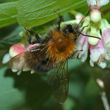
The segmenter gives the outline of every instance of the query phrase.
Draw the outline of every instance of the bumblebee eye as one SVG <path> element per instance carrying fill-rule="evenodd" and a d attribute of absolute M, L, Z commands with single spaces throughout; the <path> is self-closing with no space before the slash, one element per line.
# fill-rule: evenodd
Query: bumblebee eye
<path fill-rule="evenodd" d="M 68 25 L 64 28 L 64 32 L 67 33 L 73 33 L 74 30 L 73 29 L 72 25 Z"/>

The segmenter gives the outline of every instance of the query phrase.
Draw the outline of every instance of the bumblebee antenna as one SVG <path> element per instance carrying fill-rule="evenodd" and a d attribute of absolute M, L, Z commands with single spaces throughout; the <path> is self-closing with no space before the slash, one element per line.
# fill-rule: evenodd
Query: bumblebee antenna
<path fill-rule="evenodd" d="M 79 36 L 81 33 L 81 35 L 94 38 L 101 39 L 101 38 L 94 36 L 84 34 L 81 32 L 79 32 Z"/>

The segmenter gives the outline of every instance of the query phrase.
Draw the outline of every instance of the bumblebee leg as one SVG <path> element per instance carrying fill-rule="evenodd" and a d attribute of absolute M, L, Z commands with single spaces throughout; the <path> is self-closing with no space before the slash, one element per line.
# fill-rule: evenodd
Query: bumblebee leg
<path fill-rule="evenodd" d="M 35 43 L 41 43 L 41 39 L 37 33 L 34 33 L 35 37 L 36 38 Z"/>
<path fill-rule="evenodd" d="M 30 29 L 30 34 L 34 36 L 35 36 L 35 41 L 31 43 L 34 43 L 32 44 L 37 43 L 41 43 L 41 39 L 37 33 L 31 30 Z"/>
<path fill-rule="evenodd" d="M 78 33 L 77 35 L 79 36 L 81 32 L 82 33 L 84 29 L 85 28 L 89 26 L 87 25 L 83 27 L 82 28 L 80 32 L 78 30 L 77 34 Z"/>
<path fill-rule="evenodd" d="M 27 35 L 29 43 L 33 44 L 38 43 L 42 42 L 41 41 L 41 39 L 38 34 L 34 32 L 31 30 L 27 30 L 28 33 L 28 37 Z M 31 37 L 31 35 L 35 36 L 35 41 L 32 42 Z"/>
<path fill-rule="evenodd" d="M 27 35 L 27 39 L 29 44 L 32 44 L 31 36 L 28 34 Z"/>

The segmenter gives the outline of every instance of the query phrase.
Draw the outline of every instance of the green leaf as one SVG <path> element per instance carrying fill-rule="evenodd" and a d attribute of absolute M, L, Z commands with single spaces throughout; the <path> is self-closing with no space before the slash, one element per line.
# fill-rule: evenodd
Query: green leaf
<path fill-rule="evenodd" d="M 16 0 L 0 0 L 0 3 L 9 2 L 18 1 Z"/>
<path fill-rule="evenodd" d="M 81 66 L 83 63 L 78 59 L 72 59 L 68 60 L 68 65 L 69 67 L 68 66 L 69 71 L 70 71 Z"/>
<path fill-rule="evenodd" d="M 0 6 L 0 27 L 2 27 L 12 24 L 16 22 L 16 16 L 17 12 L 16 7 L 17 2 L 9 2 L 7 3 L 1 3 Z"/>
<path fill-rule="evenodd" d="M 38 26 L 52 20 L 52 19 L 56 19 L 54 18 L 58 17 L 58 14 L 63 14 L 73 9 L 75 9 L 79 7 L 84 6 L 86 2 L 84 1 L 86 0 L 80 0 L 82 1 L 76 0 L 31 0 L 33 1 L 27 0 L 20 0 L 18 3 L 17 10 L 18 8 L 18 20 L 19 24 L 25 27 L 29 27 Z"/>
<path fill-rule="evenodd" d="M 108 4 L 103 7 L 102 6 L 101 12 L 102 10 L 102 17 L 105 18 L 110 22 L 110 3 Z"/>
<path fill-rule="evenodd" d="M 85 91 L 86 91 L 86 95 L 89 96 L 87 95 L 91 96 L 96 95 L 99 91 L 98 86 L 96 84 L 95 80 L 92 78 L 91 78 L 88 83 Z M 92 87 L 93 90 L 91 90 Z"/>
<path fill-rule="evenodd" d="M 12 45 L 17 43 L 21 40 L 21 36 L 18 35 L 19 33 L 20 32 L 24 29 L 20 27 L 17 27 L 11 34 L 7 36 L 0 40 L 0 49 L 6 49 Z"/>
<path fill-rule="evenodd" d="M 22 92 L 21 93 L 16 89 L 18 88 L 13 88 L 13 84 L 14 82 L 13 78 L 7 77 L 5 77 L 5 73 L 7 69 L 6 67 L 2 67 L 4 68 L 0 69 L 0 110 L 11 110 L 11 107 L 21 103 L 22 102 L 23 104 L 24 98 Z"/>
<path fill-rule="evenodd" d="M 32 75 L 28 72 L 23 73 L 19 76 L 18 76 L 14 73 L 11 72 L 11 70 L 7 70 L 6 66 L 5 68 L 4 66 L 1 70 L 0 68 L 0 110 L 36 110 L 36 109 L 40 110 L 46 102 L 47 102 L 51 95 L 51 91 L 50 88 L 46 82 L 42 80 L 38 74 L 34 74 Z"/>
<path fill-rule="evenodd" d="M 63 110 L 73 110 L 73 109 L 75 105 L 74 99 L 73 101 L 71 98 L 66 98 L 68 99 L 64 102 L 63 106 Z"/>

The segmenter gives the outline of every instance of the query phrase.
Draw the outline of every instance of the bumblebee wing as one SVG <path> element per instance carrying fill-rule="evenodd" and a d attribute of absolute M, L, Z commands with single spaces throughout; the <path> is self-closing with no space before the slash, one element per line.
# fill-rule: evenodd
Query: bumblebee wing
<path fill-rule="evenodd" d="M 8 65 L 11 69 L 12 67 L 12 70 L 16 72 L 19 71 L 25 71 L 30 69 L 26 62 L 26 57 L 25 57 L 28 53 L 29 52 L 24 52 L 22 53 L 21 53 L 14 57 L 8 62 Z"/>
<path fill-rule="evenodd" d="M 28 49 L 27 47 L 27 50 L 24 52 L 19 54 L 14 57 L 8 62 L 8 66 L 11 68 L 13 69 L 11 70 L 20 71 L 27 71 L 31 69 L 32 67 L 32 65 L 33 63 L 37 65 L 38 59 L 38 55 L 39 57 L 42 52 L 41 51 L 43 48 L 43 46 L 39 44 L 40 45 L 36 45 Z M 40 56 L 39 60 L 41 58 Z"/>
<path fill-rule="evenodd" d="M 69 84 L 69 77 L 68 66 L 68 62 L 66 62 L 57 66 L 59 67 L 55 69 L 57 70 L 52 70 L 54 71 L 50 73 L 49 78 L 49 82 L 53 89 L 54 95 L 56 99 L 59 103 L 63 103 L 66 99 L 68 94 Z"/>
<path fill-rule="evenodd" d="M 32 47 L 32 48 L 14 57 L 10 60 L 8 64 L 10 68 L 11 66 L 12 70 L 19 71 L 27 71 L 32 69 L 32 70 L 41 72 L 45 72 L 51 69 L 52 67 L 49 61 L 49 66 L 48 63 L 48 58 L 46 56 L 46 47 L 43 43 L 42 45 Z"/>

